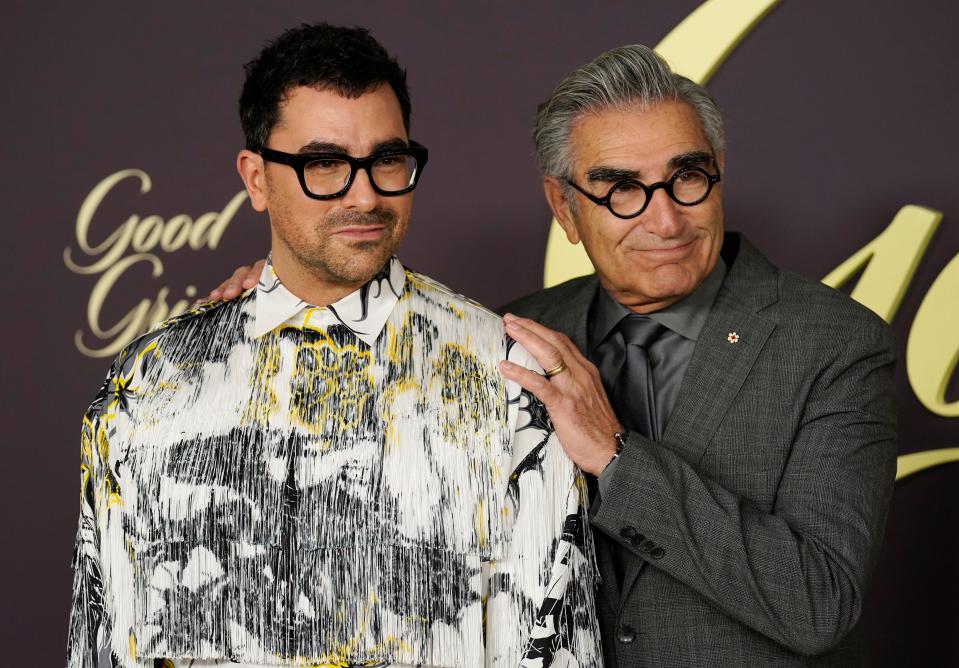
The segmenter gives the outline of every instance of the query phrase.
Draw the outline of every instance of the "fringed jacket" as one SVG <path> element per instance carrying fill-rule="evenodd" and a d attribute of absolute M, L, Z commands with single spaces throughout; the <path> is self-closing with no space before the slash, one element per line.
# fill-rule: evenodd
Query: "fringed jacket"
<path fill-rule="evenodd" d="M 80 511 L 68 659 L 71 668 L 205 665 L 225 660 L 252 665 L 407 665 L 444 667 L 601 666 L 600 644 L 592 600 L 595 572 L 585 514 L 583 479 L 562 451 L 544 408 L 534 397 L 500 377 L 496 363 L 506 358 L 535 369 L 535 360 L 506 336 L 499 317 L 419 274 L 405 269 L 394 257 L 367 285 L 327 308 L 311 307 L 287 291 L 267 263 L 258 287 L 235 301 L 203 305 L 165 323 L 132 343 L 119 355 L 83 420 Z"/>

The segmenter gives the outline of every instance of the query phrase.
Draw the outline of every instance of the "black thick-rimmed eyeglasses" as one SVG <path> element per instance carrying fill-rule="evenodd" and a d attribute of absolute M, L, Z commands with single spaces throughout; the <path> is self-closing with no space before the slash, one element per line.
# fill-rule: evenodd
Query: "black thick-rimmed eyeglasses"
<path fill-rule="evenodd" d="M 598 197 L 583 189 L 570 179 L 566 182 L 597 205 L 604 206 L 615 216 L 622 219 L 629 219 L 640 215 L 646 208 L 655 191 L 662 188 L 674 202 L 683 206 L 694 206 L 705 200 L 711 192 L 713 185 L 722 179 L 718 171 L 714 176 L 699 167 L 686 167 L 677 171 L 667 180 L 648 185 L 633 179 L 626 179 L 616 182 L 603 197 Z"/>
<path fill-rule="evenodd" d="M 397 196 L 411 192 L 416 186 L 428 158 L 428 149 L 412 141 L 408 147 L 383 150 L 362 158 L 355 158 L 343 153 L 302 153 L 292 154 L 264 147 L 250 148 L 268 161 L 288 165 L 296 171 L 301 186 L 305 195 L 314 199 L 325 200 L 334 199 L 344 196 L 350 188 L 358 170 L 366 170 L 374 191 L 383 196 Z"/>

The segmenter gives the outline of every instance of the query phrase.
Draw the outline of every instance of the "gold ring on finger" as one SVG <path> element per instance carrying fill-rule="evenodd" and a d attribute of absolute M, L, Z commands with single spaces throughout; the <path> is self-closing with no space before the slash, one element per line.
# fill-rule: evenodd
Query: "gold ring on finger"
<path fill-rule="evenodd" d="M 551 369 L 545 371 L 545 378 L 551 378 L 567 370 L 568 368 L 564 361 L 561 360 L 558 365 Z"/>

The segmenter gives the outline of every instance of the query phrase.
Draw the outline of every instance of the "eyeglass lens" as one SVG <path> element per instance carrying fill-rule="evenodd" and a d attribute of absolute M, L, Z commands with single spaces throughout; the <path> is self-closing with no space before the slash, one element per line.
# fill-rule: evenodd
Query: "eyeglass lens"
<path fill-rule="evenodd" d="M 415 181 L 417 170 L 417 161 L 413 156 L 399 155 L 388 155 L 380 158 L 373 163 L 370 169 L 370 175 L 376 187 L 385 192 L 396 192 L 406 189 Z M 308 163 L 304 169 L 304 179 L 308 190 L 315 195 L 331 195 L 341 191 L 350 180 L 351 166 L 347 161 L 335 159 L 318 160 Z"/>
<path fill-rule="evenodd" d="M 675 174 L 670 180 L 666 188 L 668 192 L 671 188 L 672 198 L 681 204 L 691 205 L 702 201 L 709 191 L 711 184 L 706 173 L 697 169 L 689 169 Z M 610 196 L 610 206 L 617 215 L 631 215 L 643 209 L 646 204 L 647 192 L 638 183 L 625 181 L 615 188 Z"/>

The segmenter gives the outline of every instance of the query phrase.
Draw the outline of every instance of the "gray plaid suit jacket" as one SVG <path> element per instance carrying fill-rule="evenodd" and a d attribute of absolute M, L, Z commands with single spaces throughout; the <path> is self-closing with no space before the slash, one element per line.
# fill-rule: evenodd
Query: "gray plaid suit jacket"
<path fill-rule="evenodd" d="M 896 467 L 895 408 L 892 382 L 894 343 L 889 327 L 874 314 L 842 294 L 819 283 L 777 269 L 740 235 L 728 232 L 722 253 L 729 270 L 690 362 L 660 444 L 632 433 L 605 496 L 591 514 L 603 584 L 597 594 L 607 666 L 734 666 L 859 665 L 863 660 L 859 619 L 868 582 L 880 545 Z M 574 280 L 516 301 L 504 308 L 566 333 L 585 353 L 588 311 L 599 285 L 595 275 Z M 625 557 L 628 567 L 620 589 L 610 555 L 615 550 Z"/>

